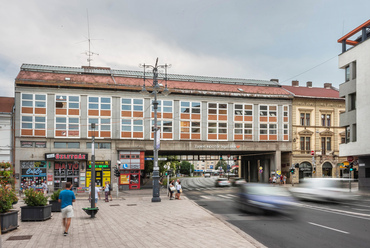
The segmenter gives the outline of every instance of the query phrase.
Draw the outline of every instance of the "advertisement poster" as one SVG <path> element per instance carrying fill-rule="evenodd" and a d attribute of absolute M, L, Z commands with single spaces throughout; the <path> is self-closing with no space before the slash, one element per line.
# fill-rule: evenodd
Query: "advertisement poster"
<path fill-rule="evenodd" d="M 121 174 L 120 177 L 120 184 L 122 185 L 123 184 L 127 184 L 128 186 L 129 182 L 129 175 L 123 174 Z"/>

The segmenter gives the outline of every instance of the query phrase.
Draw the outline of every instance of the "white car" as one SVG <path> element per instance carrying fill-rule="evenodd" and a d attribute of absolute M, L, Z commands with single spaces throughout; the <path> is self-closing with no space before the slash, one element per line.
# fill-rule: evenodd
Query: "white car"
<path fill-rule="evenodd" d="M 226 178 L 218 178 L 216 181 L 215 186 L 218 187 L 227 187 L 231 186 L 231 185 L 230 181 Z"/>
<path fill-rule="evenodd" d="M 301 200 L 306 200 L 326 202 L 326 201 L 333 202 L 347 201 L 352 200 L 356 200 L 357 196 L 355 193 L 349 191 L 348 180 L 339 179 L 335 178 L 308 178 L 303 180 L 303 181 L 299 186 L 290 188 L 290 192 L 297 198 Z"/>
<path fill-rule="evenodd" d="M 211 176 L 210 173 L 205 173 L 204 175 L 205 179 L 206 177 L 210 177 Z"/>

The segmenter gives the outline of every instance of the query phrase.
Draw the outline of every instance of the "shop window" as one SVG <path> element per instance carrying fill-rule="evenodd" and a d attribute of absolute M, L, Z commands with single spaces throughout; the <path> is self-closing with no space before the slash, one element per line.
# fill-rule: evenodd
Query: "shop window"
<path fill-rule="evenodd" d="M 80 143 L 78 142 L 54 142 L 54 148 L 66 148 L 71 149 L 78 148 L 79 150 L 80 146 Z"/>
<path fill-rule="evenodd" d="M 103 142 L 105 143 L 101 142 L 96 142 L 94 143 L 95 149 L 111 149 L 111 143 Z M 87 142 L 86 144 L 86 148 L 89 149 L 93 148 L 92 147 L 92 143 L 91 142 Z"/>

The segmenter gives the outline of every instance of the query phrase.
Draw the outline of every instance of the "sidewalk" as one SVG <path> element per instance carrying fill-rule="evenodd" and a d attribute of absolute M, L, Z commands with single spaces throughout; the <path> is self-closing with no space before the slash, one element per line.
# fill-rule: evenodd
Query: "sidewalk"
<path fill-rule="evenodd" d="M 37 247 L 41 248 L 48 247 L 56 248 L 63 247 L 77 247 L 81 248 L 94 247 L 194 247 L 214 247 L 218 246 L 237 247 L 264 247 L 263 245 L 235 227 L 217 218 L 207 211 L 185 197 L 181 200 L 169 200 L 164 190 L 161 191 L 161 203 L 151 203 L 152 193 L 151 189 L 125 191 L 120 194 L 120 199 L 116 199 L 113 191 L 113 200 L 106 204 L 102 199 L 98 203 L 99 211 L 93 220 L 81 208 L 91 206 L 84 196 L 78 197 L 74 205 L 74 214 L 68 236 L 63 236 L 61 213 L 52 213 L 52 218 L 42 222 L 19 222 L 18 229 L 2 235 L 1 246 L 5 248 L 19 247 L 26 248 Z M 33 235 L 30 240 L 6 240 L 11 236 Z M 15 207 L 18 209 L 25 204 L 22 199 Z"/>

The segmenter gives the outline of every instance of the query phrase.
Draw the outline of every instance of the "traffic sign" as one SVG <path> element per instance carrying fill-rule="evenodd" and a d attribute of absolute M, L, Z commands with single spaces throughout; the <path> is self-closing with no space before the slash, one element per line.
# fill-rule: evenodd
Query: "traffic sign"
<path fill-rule="evenodd" d="M 263 170 L 261 169 L 260 168 L 259 173 L 263 173 Z"/>
<path fill-rule="evenodd" d="M 123 169 L 127 169 L 128 168 L 128 164 L 122 164 Z"/>
<path fill-rule="evenodd" d="M 348 162 L 353 162 L 354 161 L 354 157 L 352 156 L 348 156 L 347 159 Z"/>
<path fill-rule="evenodd" d="M 148 161 L 149 160 L 153 160 L 155 158 L 149 157 L 147 157 L 144 159 Z"/>
<path fill-rule="evenodd" d="M 164 158 L 158 158 L 158 160 L 167 160 L 167 157 L 162 157 Z"/>
<path fill-rule="evenodd" d="M 315 155 L 315 151 L 313 149 L 311 152 L 312 157 L 313 156 Z"/>

